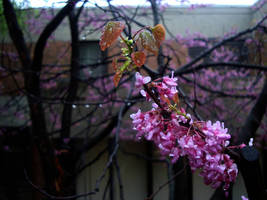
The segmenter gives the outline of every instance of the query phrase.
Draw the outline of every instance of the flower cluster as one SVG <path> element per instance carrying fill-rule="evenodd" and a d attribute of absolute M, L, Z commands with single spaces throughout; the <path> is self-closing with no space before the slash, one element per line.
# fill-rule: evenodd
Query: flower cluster
<path fill-rule="evenodd" d="M 190 115 L 186 113 L 184 109 L 178 106 L 177 97 L 178 97 L 176 88 L 177 84 L 177 79 L 173 77 L 164 77 L 160 80 L 150 83 L 144 80 L 150 80 L 148 77 L 144 78 L 138 73 L 136 77 L 138 82 L 136 85 L 143 83 L 147 84 L 146 95 L 153 94 L 154 97 L 150 96 L 156 103 L 152 103 L 152 109 L 146 112 L 143 112 L 139 109 L 137 113 L 131 115 L 134 130 L 137 130 L 137 138 L 140 139 L 143 137 L 147 140 L 153 141 L 160 151 L 162 155 L 171 157 L 173 162 L 176 162 L 180 156 L 186 156 L 192 170 L 201 169 L 200 175 L 203 176 L 205 184 L 210 185 L 215 189 L 224 183 L 224 189 L 227 190 L 231 182 L 235 181 L 238 171 L 237 166 L 227 153 L 225 153 L 231 137 L 226 127 L 224 129 L 224 124 L 218 121 L 215 124 L 210 121 L 205 122 L 201 121 L 194 121 Z M 174 106 L 171 102 L 175 102 Z"/>
<path fill-rule="evenodd" d="M 249 200 L 249 199 L 242 195 L 242 197 L 241 195 L 242 200 Z"/>

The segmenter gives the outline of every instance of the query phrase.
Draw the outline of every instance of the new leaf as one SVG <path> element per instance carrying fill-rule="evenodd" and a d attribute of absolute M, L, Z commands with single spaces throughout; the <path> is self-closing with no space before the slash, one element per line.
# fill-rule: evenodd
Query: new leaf
<path fill-rule="evenodd" d="M 164 27 L 162 26 L 164 25 L 159 24 L 157 25 L 156 26 L 152 28 L 152 33 L 155 39 L 156 39 L 156 43 L 158 47 L 159 48 L 161 44 L 165 39 L 166 32 Z"/>
<path fill-rule="evenodd" d="M 141 51 L 138 51 L 133 53 L 132 52 L 131 57 L 133 61 L 136 66 L 140 67 L 145 64 L 146 57 L 145 53 Z"/>
<path fill-rule="evenodd" d="M 100 46 L 102 51 L 103 51 L 110 46 L 111 46 L 112 43 L 115 42 L 118 37 L 119 37 L 123 30 L 125 26 L 126 25 L 122 22 L 115 21 L 111 21 L 107 23 L 106 26 L 105 26 L 100 39 Z"/>
<path fill-rule="evenodd" d="M 153 35 L 148 31 L 144 31 L 142 32 L 141 32 L 139 36 L 141 40 L 141 45 L 142 43 L 143 48 L 152 53 L 156 55 L 157 55 L 158 51 L 158 49 L 156 41 Z"/>

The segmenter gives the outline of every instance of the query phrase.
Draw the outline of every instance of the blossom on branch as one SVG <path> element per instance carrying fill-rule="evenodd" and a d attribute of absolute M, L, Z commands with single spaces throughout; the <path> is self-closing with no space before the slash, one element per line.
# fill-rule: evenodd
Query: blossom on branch
<path fill-rule="evenodd" d="M 204 182 L 214 188 L 219 188 L 223 183 L 223 187 L 226 191 L 231 183 L 235 181 L 238 171 L 237 166 L 225 151 L 228 147 L 231 136 L 228 132 L 228 129 L 224 127 L 224 123 L 218 121 L 214 123 L 210 121 L 194 121 L 190 114 L 186 113 L 185 110 L 177 105 L 178 97 L 178 92 L 176 88 L 177 84 L 177 78 L 171 77 L 164 77 L 155 81 L 151 82 L 150 86 L 141 91 L 142 95 L 149 99 L 153 99 L 154 101 L 152 109 L 146 112 L 141 112 L 140 108 L 137 113 L 129 115 L 131 116 L 133 125 L 133 129 L 137 131 L 136 137 L 139 139 L 144 138 L 149 141 L 153 141 L 158 148 L 162 156 L 169 156 L 174 163 L 182 156 L 187 157 L 191 170 L 201 169 L 200 175 L 204 178 Z M 150 76 L 146 79 L 137 72 L 136 75 L 136 85 L 138 88 L 142 85 L 146 84 L 151 81 Z M 172 102 L 176 103 L 173 106 Z"/>
<path fill-rule="evenodd" d="M 136 80 L 135 85 L 136 88 L 140 88 L 145 84 L 149 83 L 151 81 L 151 77 L 148 76 L 144 77 L 142 75 L 141 76 L 139 72 L 136 72 L 135 76 Z"/>

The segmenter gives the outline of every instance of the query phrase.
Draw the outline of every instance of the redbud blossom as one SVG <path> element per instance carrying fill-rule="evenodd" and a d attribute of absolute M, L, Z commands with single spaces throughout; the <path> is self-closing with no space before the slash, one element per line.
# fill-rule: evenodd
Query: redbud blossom
<path fill-rule="evenodd" d="M 249 200 L 249 199 L 242 195 L 242 197 L 241 195 L 242 200 Z"/>
<path fill-rule="evenodd" d="M 151 77 L 148 76 L 144 77 L 142 75 L 141 76 L 139 72 L 136 72 L 135 76 L 136 80 L 135 84 L 136 88 L 140 88 L 145 84 L 149 83 L 151 81 Z"/>
<path fill-rule="evenodd" d="M 176 162 L 180 156 L 184 156 L 188 159 L 191 170 L 201 169 L 200 175 L 204 178 L 204 182 L 214 188 L 218 188 L 222 185 L 226 191 L 229 187 L 231 182 L 235 181 L 238 171 L 237 166 L 227 153 L 223 150 L 228 147 L 231 136 L 228 132 L 228 129 L 224 127 L 224 123 L 218 121 L 214 123 L 210 121 L 205 122 L 201 121 L 193 121 L 192 117 L 182 108 L 177 108 L 171 104 L 172 99 L 177 93 L 176 87 L 177 85 L 177 79 L 173 77 L 163 77 L 161 82 L 151 82 L 157 94 L 158 93 L 157 97 L 160 101 L 152 104 L 152 110 L 145 112 L 143 112 L 139 109 L 137 113 L 129 115 L 131 116 L 133 125 L 133 129 L 137 131 L 136 137 L 139 139 L 144 138 L 147 140 L 153 141 L 163 156 L 169 156 L 172 160 L 172 162 Z M 146 79 L 136 72 L 136 85 L 138 87 L 151 81 L 150 77 Z M 148 99 L 152 99 L 147 91 L 141 89 L 141 94 Z M 163 115 L 163 109 L 165 109 L 165 115 Z"/>

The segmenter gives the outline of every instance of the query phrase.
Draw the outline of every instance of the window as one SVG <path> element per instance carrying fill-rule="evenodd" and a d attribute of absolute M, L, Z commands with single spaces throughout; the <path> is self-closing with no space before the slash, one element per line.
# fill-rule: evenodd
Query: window
<path fill-rule="evenodd" d="M 102 64 L 107 55 L 107 51 L 103 52 L 100 49 L 99 42 L 97 41 L 82 41 L 81 40 L 79 49 L 80 51 L 80 60 L 81 68 L 80 75 L 81 79 L 85 79 L 89 75 L 92 77 L 97 77 L 103 75 L 107 73 L 107 65 L 103 64 Z"/>

